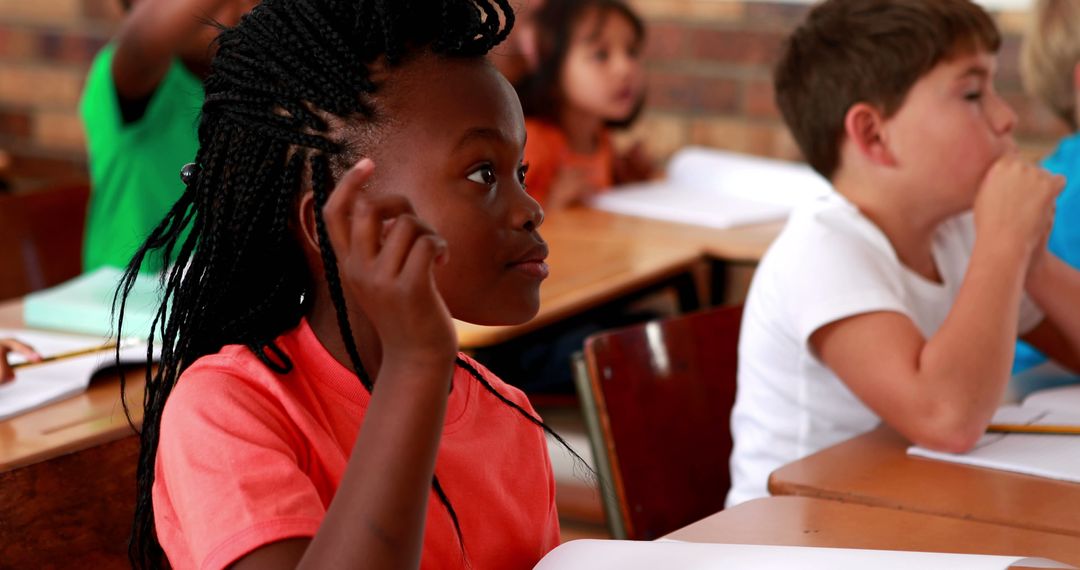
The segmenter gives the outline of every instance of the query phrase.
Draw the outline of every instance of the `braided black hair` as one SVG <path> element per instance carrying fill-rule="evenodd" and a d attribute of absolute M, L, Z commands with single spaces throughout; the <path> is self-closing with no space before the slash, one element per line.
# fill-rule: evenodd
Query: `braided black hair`
<path fill-rule="evenodd" d="M 321 212 L 339 175 L 358 158 L 357 153 L 329 124 L 338 120 L 373 130 L 382 120 L 370 97 L 377 89 L 366 66 L 380 58 L 393 67 L 407 55 L 423 50 L 450 57 L 481 57 L 506 37 L 515 19 L 507 0 L 265 0 L 233 29 L 223 30 L 205 87 L 205 99 L 198 129 L 200 147 L 184 193 L 134 256 L 116 293 L 117 331 L 122 335 L 125 301 L 148 254 L 161 257 L 167 270 L 160 279 L 164 297 L 150 329 L 148 356 L 157 337 L 161 344 L 160 366 L 146 378 L 135 518 L 129 556 L 134 567 L 160 568 L 163 554 L 155 534 L 151 494 L 162 410 L 181 373 L 196 360 L 229 344 L 245 344 L 269 369 L 286 374 L 293 365 L 273 340 L 298 324 L 308 308 L 303 300 L 313 287 L 305 257 L 289 226 L 303 186 L 309 181 L 316 203 L 315 220 L 325 277 L 351 365 L 368 391 L 373 383 L 363 366 L 352 333 L 334 253 L 330 246 Z M 459 358 L 458 363 L 494 395 L 566 446 L 565 442 L 542 421 L 495 390 L 474 368 Z M 462 541 L 458 519 L 436 476 L 432 487 L 444 504 Z"/>

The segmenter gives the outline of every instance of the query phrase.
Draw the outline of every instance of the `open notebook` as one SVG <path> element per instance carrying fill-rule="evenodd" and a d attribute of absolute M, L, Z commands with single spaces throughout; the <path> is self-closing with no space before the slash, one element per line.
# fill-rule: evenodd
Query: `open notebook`
<path fill-rule="evenodd" d="M 921 570 L 1002 570 L 1019 566 L 1026 568 L 1075 568 L 1068 565 L 1044 559 L 1019 556 L 998 556 L 808 547 L 693 543 L 661 540 L 652 542 L 605 540 L 575 540 L 563 544 L 551 551 L 535 566 L 535 570 L 577 570 L 610 569 L 629 570 L 663 568 L 677 568 L 691 570 L 773 570 L 797 568 L 803 570 L 893 570 L 917 568 Z"/>
<path fill-rule="evenodd" d="M 1080 483 L 1080 435 L 1057 435 L 1006 433 L 986 433 L 972 450 L 962 454 L 938 452 L 915 446 L 909 448 L 907 452 L 911 455 Z M 992 423 L 1080 426 L 1080 384 L 1037 392 L 1028 396 L 1020 406 L 1003 406 L 996 412 Z"/>
<path fill-rule="evenodd" d="M 83 392 L 87 389 L 92 377 L 97 371 L 115 365 L 115 349 L 108 349 L 78 356 L 22 367 L 16 370 L 16 380 L 0 386 L 0 420 L 8 418 Z M 0 337 L 13 337 L 32 345 L 43 357 L 102 346 L 110 339 L 103 337 L 75 336 L 27 330 L 0 329 Z M 122 343 L 120 355 L 122 363 L 146 362 L 147 348 L 145 344 L 138 342 Z M 11 363 L 25 362 L 21 356 L 11 355 Z M 141 370 L 134 370 L 129 373 L 136 376 L 142 374 Z"/>
<path fill-rule="evenodd" d="M 608 192 L 595 196 L 590 203 L 593 208 L 625 214 L 717 228 L 725 228 L 785 219 L 794 207 L 831 191 L 830 184 L 805 164 L 765 158 L 701 147 L 688 147 L 677 152 L 670 160 L 664 180 L 619 186 Z"/>

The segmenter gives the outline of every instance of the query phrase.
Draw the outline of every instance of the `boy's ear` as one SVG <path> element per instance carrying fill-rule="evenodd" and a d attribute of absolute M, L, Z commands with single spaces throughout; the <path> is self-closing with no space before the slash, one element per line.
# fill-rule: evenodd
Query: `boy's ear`
<path fill-rule="evenodd" d="M 847 139 L 851 141 L 858 153 L 873 163 L 878 165 L 891 166 L 896 163 L 889 147 L 884 127 L 885 117 L 878 108 L 870 104 L 861 102 L 852 106 L 845 115 L 844 128 Z"/>

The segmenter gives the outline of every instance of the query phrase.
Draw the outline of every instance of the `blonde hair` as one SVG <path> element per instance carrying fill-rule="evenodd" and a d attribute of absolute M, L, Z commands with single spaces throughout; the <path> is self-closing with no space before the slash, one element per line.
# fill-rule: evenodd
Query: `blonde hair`
<path fill-rule="evenodd" d="M 1037 0 L 1032 9 L 1031 23 L 1023 42 L 1020 65 L 1022 79 L 1026 90 L 1043 101 L 1055 114 L 1068 123 L 1072 130 L 1078 130 L 1078 123 L 1074 77 L 1074 69 L 1080 61 L 1080 0 Z"/>

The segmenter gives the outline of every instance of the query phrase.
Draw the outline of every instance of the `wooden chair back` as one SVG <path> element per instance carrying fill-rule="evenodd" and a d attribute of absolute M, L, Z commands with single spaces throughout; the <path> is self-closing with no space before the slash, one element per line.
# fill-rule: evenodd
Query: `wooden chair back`
<path fill-rule="evenodd" d="M 742 307 L 720 308 L 601 333 L 587 339 L 575 376 L 593 447 L 609 528 L 615 538 L 652 540 L 721 510 L 731 482 L 728 467 L 731 450 L 730 415 L 734 403 L 737 365 L 737 343 Z"/>
<path fill-rule="evenodd" d="M 0 280 L 0 300 L 15 297 L 60 283 L 82 273 L 81 252 L 89 192 L 88 184 L 78 183 L 15 194 L 0 194 L 0 258 L 4 264 L 4 278 Z"/>

